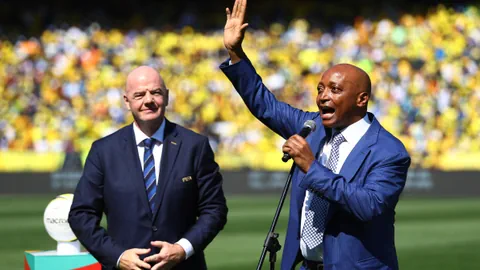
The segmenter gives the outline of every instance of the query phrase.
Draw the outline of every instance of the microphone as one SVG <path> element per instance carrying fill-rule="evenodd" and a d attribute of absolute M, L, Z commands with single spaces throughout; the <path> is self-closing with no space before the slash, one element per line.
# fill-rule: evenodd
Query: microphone
<path fill-rule="evenodd" d="M 304 124 L 302 129 L 301 130 L 298 134 L 300 136 L 304 138 L 306 138 L 313 130 L 314 132 L 316 128 L 316 124 L 315 121 L 311 120 L 307 120 Z M 288 153 L 284 153 L 284 154 L 281 161 L 286 162 L 290 159 L 291 159 L 290 155 Z"/>

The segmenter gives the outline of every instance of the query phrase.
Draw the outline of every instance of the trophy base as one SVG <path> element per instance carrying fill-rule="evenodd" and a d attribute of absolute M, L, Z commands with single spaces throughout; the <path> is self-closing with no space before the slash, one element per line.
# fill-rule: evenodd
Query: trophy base
<path fill-rule="evenodd" d="M 24 270 L 69 270 L 73 269 L 78 270 L 101 270 L 101 266 L 91 254 L 87 252 L 81 252 L 76 254 L 70 255 L 59 255 L 57 250 L 51 250 L 47 251 L 24 251 Z"/>

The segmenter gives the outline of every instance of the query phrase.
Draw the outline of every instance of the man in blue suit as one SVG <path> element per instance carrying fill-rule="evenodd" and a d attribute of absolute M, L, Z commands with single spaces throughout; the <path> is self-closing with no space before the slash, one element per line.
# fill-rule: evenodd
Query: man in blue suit
<path fill-rule="evenodd" d="M 295 169 L 293 173 L 288 227 L 282 261 L 282 269 L 292 269 L 301 262 L 301 269 L 399 269 L 394 241 L 394 224 L 395 208 L 405 184 L 410 158 L 402 143 L 383 128 L 373 114 L 367 112 L 367 106 L 371 93 L 371 84 L 368 75 L 357 67 L 347 64 L 336 65 L 324 72 L 317 86 L 318 94 L 316 100 L 319 112 L 305 112 L 278 101 L 266 87 L 243 51 L 241 44 L 248 24 L 244 23 L 246 0 L 236 0 L 232 12 L 227 8 L 227 20 L 224 31 L 224 42 L 231 59 L 221 64 L 221 68 L 255 117 L 275 132 L 287 140 L 282 149 L 293 158 Z M 305 139 L 297 135 L 306 120 L 314 120 L 318 128 Z"/>
<path fill-rule="evenodd" d="M 227 208 L 222 186 L 222 177 L 207 138 L 168 121 L 165 117 L 165 109 L 168 104 L 168 89 L 156 70 L 146 66 L 142 66 L 135 69 L 128 75 L 124 100 L 134 119 L 134 123 L 123 128 L 112 134 L 93 143 L 85 164 L 84 171 L 76 189 L 69 217 L 69 224 L 80 241 L 86 248 L 102 265 L 103 269 L 207 269 L 203 251 L 224 226 L 226 222 Z M 107 229 L 101 228 L 100 223 L 103 212 L 107 219 Z"/>

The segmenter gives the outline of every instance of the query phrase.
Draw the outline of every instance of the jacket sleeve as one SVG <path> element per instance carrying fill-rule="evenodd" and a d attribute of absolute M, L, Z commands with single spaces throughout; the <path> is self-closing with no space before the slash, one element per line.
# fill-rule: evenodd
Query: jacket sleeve
<path fill-rule="evenodd" d="M 313 163 L 309 170 L 300 183 L 301 187 L 312 190 L 317 193 L 321 194 L 330 201 L 336 203 L 343 209 L 352 214 L 361 221 L 368 221 L 377 216 L 381 215 L 388 209 L 393 209 L 397 203 L 406 181 L 407 173 L 410 162 L 410 158 L 408 154 L 402 153 L 382 162 L 371 169 L 365 180 L 365 184 L 361 187 L 353 182 L 349 182 L 341 175 L 334 173 L 317 161 Z"/>
<path fill-rule="evenodd" d="M 196 177 L 198 184 L 199 191 L 197 214 L 197 222 L 188 230 L 184 236 L 193 246 L 195 252 L 204 250 L 206 247 L 223 228 L 226 223 L 228 210 L 226 205 L 226 201 L 222 186 L 223 178 L 219 171 L 219 167 L 214 160 L 214 154 L 206 137 L 197 160 L 196 171 Z"/>
<path fill-rule="evenodd" d="M 68 221 L 71 228 L 81 243 L 101 264 L 107 267 L 115 267 L 120 256 L 125 250 L 125 249 L 116 244 L 106 231 L 100 224 L 104 208 L 103 198 L 104 176 L 104 171 L 101 160 L 97 141 L 92 146 L 87 158 L 82 176 L 76 188 L 72 205 L 70 211 Z"/>
<path fill-rule="evenodd" d="M 264 124 L 272 130 L 284 138 L 287 139 L 299 131 L 300 131 L 305 121 L 318 117 L 318 113 L 305 112 L 295 108 L 283 102 L 278 101 L 274 95 L 269 91 L 263 83 L 261 78 L 257 73 L 250 61 L 247 59 L 242 59 L 240 62 L 230 65 L 228 60 L 221 64 L 220 68 L 231 82 L 245 103 L 252 114 Z"/>

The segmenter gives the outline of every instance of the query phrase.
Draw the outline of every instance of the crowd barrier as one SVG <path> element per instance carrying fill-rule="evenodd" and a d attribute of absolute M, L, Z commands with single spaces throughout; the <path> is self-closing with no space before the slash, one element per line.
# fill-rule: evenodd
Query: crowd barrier
<path fill-rule="evenodd" d="M 480 196 L 480 171 L 444 171 L 417 169 L 410 169 L 406 185 L 403 196 L 428 196 L 443 197 Z M 81 171 L 61 171 L 52 173 L 0 173 L 0 194 L 60 194 L 73 192 L 77 183 L 81 176 Z M 264 193 L 275 194 L 280 194 L 284 186 L 287 176 L 287 172 L 258 171 L 248 170 L 241 170 L 237 171 L 223 171 L 224 183 L 224 189 L 226 194 L 260 194 Z"/>

